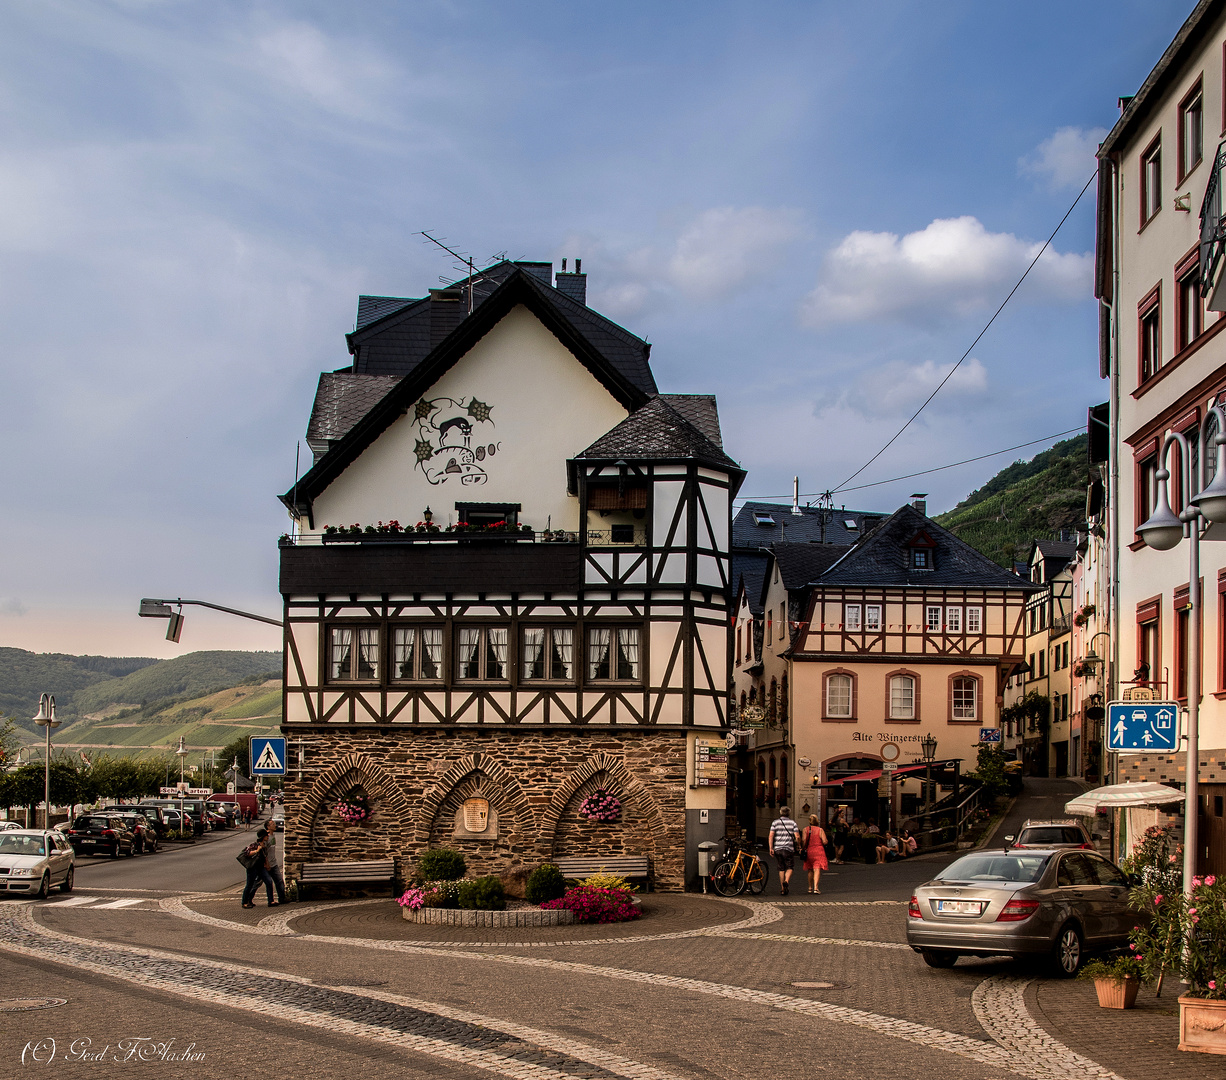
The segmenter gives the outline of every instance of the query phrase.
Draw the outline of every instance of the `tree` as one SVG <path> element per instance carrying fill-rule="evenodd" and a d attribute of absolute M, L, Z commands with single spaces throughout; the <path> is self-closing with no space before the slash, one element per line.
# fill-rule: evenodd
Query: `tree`
<path fill-rule="evenodd" d="M 230 769 L 237 757 L 239 772 L 246 776 L 250 776 L 249 743 L 247 736 L 238 736 L 218 752 L 217 759 L 219 766 L 224 770 Z"/>
<path fill-rule="evenodd" d="M 19 741 L 14 720 L 10 717 L 0 716 L 0 767 L 6 767 L 10 758 L 18 749 Z"/>
<path fill-rule="evenodd" d="M 1008 783 L 1005 772 L 1006 757 L 1002 749 L 997 744 L 979 744 L 976 770 L 971 775 L 982 783 L 984 791 L 990 803 L 1007 791 Z"/>

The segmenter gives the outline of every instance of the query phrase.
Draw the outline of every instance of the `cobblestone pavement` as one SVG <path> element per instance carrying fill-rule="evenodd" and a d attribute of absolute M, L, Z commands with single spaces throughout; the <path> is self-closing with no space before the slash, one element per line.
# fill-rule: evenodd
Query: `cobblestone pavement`
<path fill-rule="evenodd" d="M 437 1076 L 592 1077 L 737 1077 L 798 1068 L 842 1078 L 911 1078 L 938 1069 L 944 1080 L 1147 1080 L 1220 1078 L 1220 1059 L 1175 1052 L 1171 996 L 1140 1012 L 1110 1014 L 1096 1007 L 1090 984 L 1041 980 L 1008 961 L 961 960 L 953 970 L 931 971 L 905 945 L 903 907 L 895 902 L 738 902 L 667 894 L 648 896 L 641 922 L 606 927 L 500 932 L 427 927 L 403 921 L 393 901 L 349 901 L 242 910 L 233 898 L 163 897 L 138 905 L 0 903 L 0 967 L 40 965 L 55 974 L 41 992 L 71 999 L 84 971 L 99 994 L 150 994 L 177 1003 L 183 995 L 208 1007 L 217 1024 L 243 1024 L 252 1015 L 278 1027 L 303 1061 L 315 1040 L 322 1040 L 316 1077 L 348 1075 L 344 1061 L 356 1045 Z M 7 1062 L 37 1027 L 29 1018 L 46 1014 L 21 1014 L 20 1030 L 0 1029 L 0 1062 Z M 217 1075 L 233 1078 L 235 1041 L 215 1043 L 213 1060 L 230 1061 Z M 1152 1041 L 1152 1051 L 1117 1049 L 1128 1036 Z M 176 1075 L 212 1077 L 202 1064 L 185 1063 Z"/>

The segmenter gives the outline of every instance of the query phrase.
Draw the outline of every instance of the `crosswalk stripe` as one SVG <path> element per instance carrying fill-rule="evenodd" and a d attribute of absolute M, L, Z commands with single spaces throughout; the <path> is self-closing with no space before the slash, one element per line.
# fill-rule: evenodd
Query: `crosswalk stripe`
<path fill-rule="evenodd" d="M 92 903 L 98 898 L 91 896 L 85 896 L 77 895 L 64 900 L 56 901 L 54 906 L 65 906 L 70 907 L 83 905 Z"/>
<path fill-rule="evenodd" d="M 141 903 L 144 898 L 126 898 L 96 905 L 95 909 L 110 909 L 123 908 L 135 905 Z"/>

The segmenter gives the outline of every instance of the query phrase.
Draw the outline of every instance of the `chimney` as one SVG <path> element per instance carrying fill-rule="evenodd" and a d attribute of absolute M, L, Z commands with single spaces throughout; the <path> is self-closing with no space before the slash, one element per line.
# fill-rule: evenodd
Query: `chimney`
<path fill-rule="evenodd" d="M 922 515 L 926 517 L 926 499 L 927 493 L 913 493 L 911 496 L 913 508 Z"/>
<path fill-rule="evenodd" d="M 555 275 L 555 287 L 565 295 L 586 307 L 586 275 L 581 272 L 581 259 L 575 259 L 575 269 L 573 273 L 566 272 L 566 259 L 562 259 L 562 270 Z"/>
<path fill-rule="evenodd" d="M 430 289 L 430 348 L 434 348 L 444 340 L 450 332 L 456 328 L 466 313 L 464 290 L 459 288 Z"/>

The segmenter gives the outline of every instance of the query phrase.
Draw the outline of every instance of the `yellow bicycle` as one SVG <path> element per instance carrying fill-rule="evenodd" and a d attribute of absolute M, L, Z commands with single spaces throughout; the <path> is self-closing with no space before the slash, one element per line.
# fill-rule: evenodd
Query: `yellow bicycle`
<path fill-rule="evenodd" d="M 760 895 L 765 890 L 769 877 L 769 866 L 747 843 L 729 839 L 726 843 L 725 857 L 714 869 L 711 876 L 712 886 L 720 896 L 733 897 L 747 890 L 754 895 Z"/>

